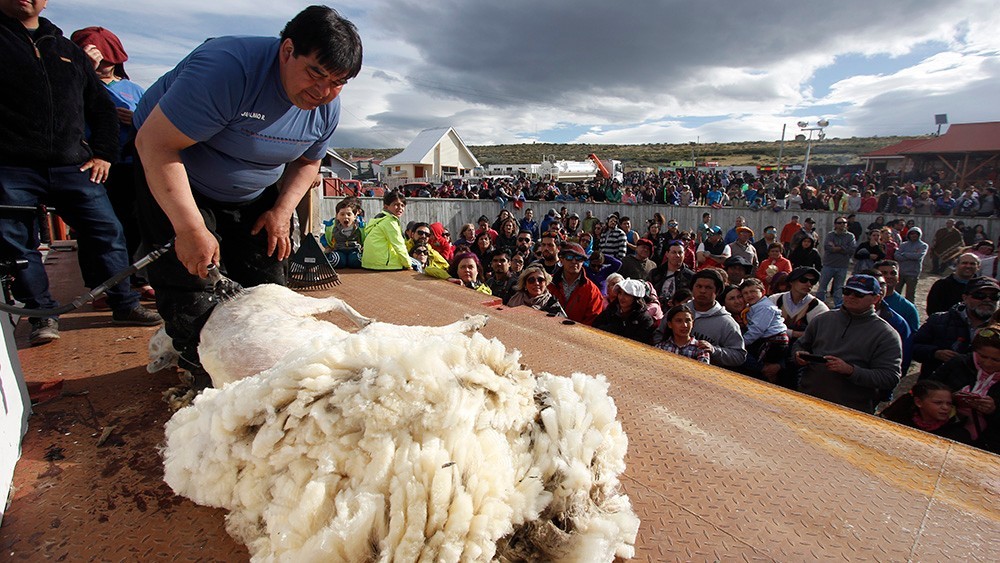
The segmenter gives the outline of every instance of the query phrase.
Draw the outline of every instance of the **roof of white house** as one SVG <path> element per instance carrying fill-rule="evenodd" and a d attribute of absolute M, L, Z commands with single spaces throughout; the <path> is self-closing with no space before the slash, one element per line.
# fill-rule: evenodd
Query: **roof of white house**
<path fill-rule="evenodd" d="M 432 151 L 444 138 L 450 135 L 454 135 L 455 140 L 461 151 L 465 152 L 475 163 L 474 166 L 481 166 L 478 161 L 455 130 L 451 127 L 436 128 L 426 129 L 420 132 L 403 151 L 383 161 L 381 165 L 420 164 L 429 164 L 433 162 Z"/>
<path fill-rule="evenodd" d="M 326 154 L 346 167 L 356 172 L 358 169 L 357 165 L 349 160 L 343 157 L 335 150 L 331 148 L 327 148 Z"/>

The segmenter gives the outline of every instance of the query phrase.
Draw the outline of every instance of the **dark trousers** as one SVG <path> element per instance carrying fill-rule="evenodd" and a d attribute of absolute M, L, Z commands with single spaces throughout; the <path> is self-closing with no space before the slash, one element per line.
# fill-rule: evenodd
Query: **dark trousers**
<path fill-rule="evenodd" d="M 134 163 L 129 162 L 113 164 L 104 185 L 114 213 L 122 227 L 129 261 L 133 262 L 146 253 L 141 247 L 141 235 L 139 229 L 139 221 L 136 215 L 136 205 Z M 104 281 L 93 268 L 95 249 L 81 239 L 78 243 L 78 255 L 82 274 L 86 286 L 92 288 Z M 131 277 L 130 283 L 135 288 L 146 284 L 145 272 L 141 271 Z"/>
<path fill-rule="evenodd" d="M 267 254 L 267 234 L 265 229 L 255 235 L 249 234 L 260 215 L 272 208 L 278 197 L 278 188 L 272 184 L 257 198 L 249 202 L 233 203 L 218 202 L 195 193 L 195 201 L 209 231 L 219 240 L 221 260 L 220 269 L 228 277 L 246 287 L 269 283 L 285 285 L 284 263 Z M 206 280 L 190 274 L 174 253 L 170 252 L 147 267 L 149 281 L 155 291 L 158 311 L 164 320 L 167 333 L 181 356 L 181 366 L 190 369 L 200 367 L 197 351 L 201 329 L 218 302 Z M 175 237 L 173 226 L 151 195 L 141 163 L 137 162 L 135 169 L 138 215 L 143 244 L 151 249 L 160 247 Z"/>
<path fill-rule="evenodd" d="M 85 268 L 95 287 L 130 265 L 122 228 L 115 215 L 104 187 L 89 180 L 89 172 L 81 172 L 78 166 L 44 168 L 0 166 L 0 204 L 25 206 L 50 205 L 74 230 L 82 248 L 89 249 L 79 258 L 86 263 Z M 27 268 L 18 273 L 12 285 L 12 292 L 15 298 L 23 302 L 30 308 L 50 309 L 59 306 L 49 293 L 49 284 L 39 251 L 38 226 L 35 213 L 18 211 L 0 213 L 0 254 L 5 258 L 25 258 L 28 262 Z M 131 290 L 128 281 L 124 280 L 107 291 L 108 303 L 116 311 L 128 311 L 139 305 L 139 295 Z"/>

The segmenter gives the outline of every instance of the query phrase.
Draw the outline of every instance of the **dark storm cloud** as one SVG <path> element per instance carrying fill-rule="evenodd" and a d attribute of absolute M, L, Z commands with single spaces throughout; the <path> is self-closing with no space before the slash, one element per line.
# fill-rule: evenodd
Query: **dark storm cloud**
<path fill-rule="evenodd" d="M 931 0 L 807 2 L 769 0 L 750 2 L 706 2 L 641 0 L 617 3 L 598 0 L 543 2 L 524 0 L 484 3 L 459 0 L 389 2 L 375 14 L 391 33 L 416 48 L 425 62 L 407 76 L 423 89 L 447 97 L 505 107 L 527 103 L 554 104 L 595 94 L 627 97 L 665 92 L 680 84 L 697 92 L 699 73 L 710 68 L 764 68 L 805 55 L 844 51 L 846 40 L 870 45 L 872 37 L 907 36 L 949 16 L 953 3 Z M 754 87 L 752 77 L 749 85 L 738 83 L 703 94 L 759 99 L 778 96 L 773 89 Z"/>

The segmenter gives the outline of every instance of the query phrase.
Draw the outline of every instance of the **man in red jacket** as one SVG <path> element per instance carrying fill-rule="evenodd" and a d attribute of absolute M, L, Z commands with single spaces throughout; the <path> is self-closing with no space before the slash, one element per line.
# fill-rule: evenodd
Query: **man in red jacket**
<path fill-rule="evenodd" d="M 604 309 L 605 301 L 597 285 L 586 277 L 584 263 L 587 259 L 587 255 L 581 246 L 575 243 L 567 243 L 562 246 L 559 255 L 562 266 L 554 275 L 549 287 L 549 292 L 557 298 L 570 319 L 590 326 L 596 318 Z"/>

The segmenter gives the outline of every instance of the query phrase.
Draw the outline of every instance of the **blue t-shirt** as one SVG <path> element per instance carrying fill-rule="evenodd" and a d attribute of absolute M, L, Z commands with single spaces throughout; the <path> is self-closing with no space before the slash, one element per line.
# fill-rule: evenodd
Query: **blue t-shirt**
<path fill-rule="evenodd" d="M 278 55 L 280 39 L 263 37 L 224 37 L 207 40 L 148 89 L 135 112 L 133 121 L 139 128 L 157 104 L 172 124 L 197 143 L 181 153 L 193 190 L 215 200 L 227 202 L 250 201 L 280 178 L 285 164 L 301 157 L 317 161 L 324 156 L 330 138 L 339 122 L 340 99 L 311 111 L 299 109 L 288 98 L 280 81 Z"/>
<path fill-rule="evenodd" d="M 133 111 L 135 110 L 144 93 L 143 88 L 137 84 L 124 78 L 105 85 L 109 95 L 116 107 L 123 108 Z M 124 147 L 132 135 L 137 130 L 131 125 L 127 126 L 123 124 L 120 127 L 120 146 Z M 123 153 L 121 162 L 132 162 L 132 157 Z"/>

